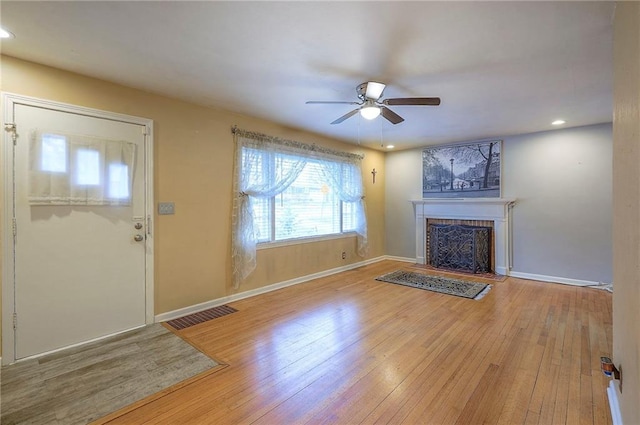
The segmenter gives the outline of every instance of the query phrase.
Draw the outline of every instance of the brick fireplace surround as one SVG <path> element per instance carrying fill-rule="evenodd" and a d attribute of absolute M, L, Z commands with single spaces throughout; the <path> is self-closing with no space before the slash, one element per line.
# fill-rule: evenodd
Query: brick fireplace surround
<path fill-rule="evenodd" d="M 492 198 L 440 199 L 433 198 L 431 199 L 411 200 L 414 207 L 416 226 L 416 264 L 427 264 L 426 253 L 427 231 L 427 219 L 464 220 L 481 220 L 492 221 L 494 230 L 493 238 L 494 242 L 494 250 L 492 254 L 494 259 L 495 273 L 503 275 L 509 275 L 511 250 L 510 239 L 509 213 L 516 200 L 509 198 Z"/>

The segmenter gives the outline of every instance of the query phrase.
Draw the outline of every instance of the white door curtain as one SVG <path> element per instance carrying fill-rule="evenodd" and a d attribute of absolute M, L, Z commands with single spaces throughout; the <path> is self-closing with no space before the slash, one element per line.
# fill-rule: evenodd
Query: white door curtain
<path fill-rule="evenodd" d="M 36 130 L 30 135 L 29 154 L 29 201 L 31 205 L 89 205 L 93 206 L 106 205 L 112 206 L 130 205 L 133 181 L 135 158 L 135 144 L 124 141 L 100 139 L 88 136 L 64 133 L 57 131 L 44 131 Z"/>

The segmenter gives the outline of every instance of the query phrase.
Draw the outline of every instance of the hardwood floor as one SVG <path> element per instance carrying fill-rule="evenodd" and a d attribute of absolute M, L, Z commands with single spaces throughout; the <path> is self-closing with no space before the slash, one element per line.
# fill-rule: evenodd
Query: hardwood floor
<path fill-rule="evenodd" d="M 142 405 L 110 416 L 109 424 L 317 424 L 330 423 L 353 424 L 611 424 L 606 392 L 608 379 L 600 372 L 599 356 L 611 354 L 611 294 L 605 291 L 509 278 L 501 282 L 489 281 L 494 287 L 484 299 L 476 301 L 375 281 L 376 276 L 401 268 L 422 271 L 405 263 L 385 261 L 233 303 L 238 312 L 178 332 L 184 338 L 228 367 Z"/>

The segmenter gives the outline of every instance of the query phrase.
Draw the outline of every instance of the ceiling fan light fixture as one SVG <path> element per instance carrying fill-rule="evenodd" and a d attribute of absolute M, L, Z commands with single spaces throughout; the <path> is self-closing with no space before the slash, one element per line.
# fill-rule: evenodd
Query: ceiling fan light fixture
<path fill-rule="evenodd" d="M 394 125 L 398 124 L 404 121 L 402 117 L 386 106 L 439 106 L 441 101 L 439 97 L 420 97 L 380 99 L 383 95 L 386 84 L 370 81 L 359 84 L 356 88 L 357 97 L 361 101 L 307 101 L 306 104 L 341 104 L 358 105 L 358 106 L 330 123 L 332 125 L 339 124 L 343 122 L 347 119 L 359 113 L 364 119 L 373 120 L 381 115 L 385 119 Z"/>
<path fill-rule="evenodd" d="M 366 85 L 365 97 L 368 99 L 378 100 L 381 97 L 386 85 L 381 83 L 375 82 L 367 82 Z"/>
<path fill-rule="evenodd" d="M 379 107 L 377 106 L 366 106 L 360 109 L 360 113 L 362 117 L 368 120 L 372 120 L 376 118 L 380 115 L 381 111 Z"/>

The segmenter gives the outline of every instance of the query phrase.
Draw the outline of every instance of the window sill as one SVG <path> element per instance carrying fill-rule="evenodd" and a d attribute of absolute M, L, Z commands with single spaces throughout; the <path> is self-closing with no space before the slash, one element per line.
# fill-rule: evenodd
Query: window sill
<path fill-rule="evenodd" d="M 356 236 L 356 232 L 348 232 L 346 233 L 307 237 L 297 238 L 271 242 L 266 242 L 258 243 L 256 249 L 258 250 L 289 246 L 323 241 L 347 238 Z"/>

